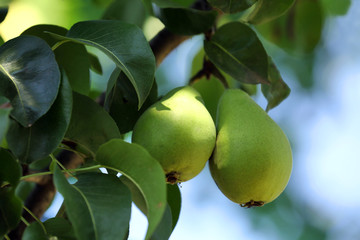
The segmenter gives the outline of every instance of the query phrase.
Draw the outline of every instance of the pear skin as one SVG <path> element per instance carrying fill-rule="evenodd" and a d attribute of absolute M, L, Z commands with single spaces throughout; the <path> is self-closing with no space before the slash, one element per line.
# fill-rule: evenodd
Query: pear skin
<path fill-rule="evenodd" d="M 159 101 L 154 104 L 146 110 L 138 120 L 133 130 L 132 141 L 143 146 L 155 158 L 159 161 L 163 168 L 167 178 L 167 182 L 172 184 L 186 181 L 191 179 L 201 172 L 211 155 L 215 145 L 216 137 L 216 130 L 214 122 L 211 116 L 207 110 L 200 95 L 194 88 L 187 86 L 173 89 Z"/>
<path fill-rule="evenodd" d="M 209 165 L 212 176 L 218 187 L 226 197 L 234 202 L 246 207 L 261 206 L 274 200 L 283 192 L 289 180 L 292 169 L 292 154 L 290 145 L 286 136 L 282 130 L 254 100 L 246 93 L 239 89 L 229 89 L 224 92 L 219 102 L 217 116 L 217 137 L 215 150 Z"/>

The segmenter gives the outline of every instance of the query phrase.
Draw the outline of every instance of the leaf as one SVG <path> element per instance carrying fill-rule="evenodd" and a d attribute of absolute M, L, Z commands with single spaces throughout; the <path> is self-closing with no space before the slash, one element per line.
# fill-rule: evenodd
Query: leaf
<path fill-rule="evenodd" d="M 97 56 L 89 52 L 88 51 L 88 56 L 90 63 L 90 69 L 96 73 L 101 75 L 102 73 L 103 75 L 102 67 L 100 62 Z"/>
<path fill-rule="evenodd" d="M 247 9 L 253 5 L 257 0 L 245 0 L 247 1 L 241 0 L 208 0 L 209 3 L 213 6 L 221 10 L 226 13 L 234 13 L 242 11 Z"/>
<path fill-rule="evenodd" d="M 296 54 L 307 54 L 312 52 L 320 41 L 321 37 L 324 19 L 322 6 L 318 0 L 298 0 L 286 14 L 279 18 L 266 24 L 260 25 L 256 27 L 260 34 L 270 41 L 287 51 Z"/>
<path fill-rule="evenodd" d="M 168 204 L 166 204 L 165 212 L 164 213 L 160 223 L 158 225 L 155 231 L 151 237 L 151 240 L 168 240 L 172 232 L 172 217 L 170 208 Z"/>
<path fill-rule="evenodd" d="M 4 7 L 0 6 L 0 23 L 4 21 L 7 15 L 8 11 L 8 7 Z"/>
<path fill-rule="evenodd" d="M 259 83 L 268 83 L 267 76 L 267 65 L 268 67 L 267 56 L 265 50 L 257 36 L 247 25 L 239 22 L 231 22 L 219 28 L 209 42 L 208 40 L 204 40 L 204 48 L 207 55 L 212 62 L 218 67 L 236 80 L 246 83 L 250 83 L 254 84 Z"/>
<path fill-rule="evenodd" d="M 4 137 L 6 134 L 7 133 L 10 121 L 9 116 L 12 109 L 13 108 L 0 108 L 0 143 L 2 142 Z"/>
<path fill-rule="evenodd" d="M 73 226 L 77 239 L 122 239 L 127 233 L 131 209 L 131 196 L 130 192 L 127 188 L 116 176 L 99 173 L 87 173 L 78 175 L 78 182 L 72 185 L 68 183 L 65 177 L 57 166 L 55 167 L 54 176 L 54 182 L 57 189 L 63 196 L 67 214 Z"/>
<path fill-rule="evenodd" d="M 45 227 L 49 237 L 57 237 L 58 240 L 76 240 L 74 232 L 72 226 L 66 219 L 57 217 L 55 218 L 51 218 L 47 220 L 43 223 Z"/>
<path fill-rule="evenodd" d="M 91 66 L 90 62 L 89 55 L 84 45 L 79 44 L 71 42 L 66 42 L 68 43 L 63 44 L 56 48 L 54 52 L 56 56 L 56 59 L 59 65 L 63 68 L 70 83 L 72 90 L 84 95 L 88 95 L 90 90 L 90 74 L 89 70 Z"/>
<path fill-rule="evenodd" d="M 247 19 L 247 21 L 253 24 L 259 24 L 267 22 L 279 17 L 282 15 L 294 4 L 295 0 L 271 0 L 273 1 L 265 0 L 257 0 L 257 1 L 254 6 L 254 8 L 250 14 Z"/>
<path fill-rule="evenodd" d="M 47 240 L 49 239 L 41 226 L 38 222 L 32 222 L 25 230 L 23 235 L 22 240 Z"/>
<path fill-rule="evenodd" d="M 50 32 L 55 33 L 59 35 L 65 36 L 68 30 L 65 28 L 60 26 L 47 24 L 40 24 L 30 27 L 20 34 L 23 35 L 29 35 L 38 37 L 42 39 L 47 42 L 50 47 L 54 46 L 59 40 L 49 33 Z"/>
<path fill-rule="evenodd" d="M 15 190 L 17 185 L 18 185 L 21 174 L 21 167 L 12 156 L 10 153 L 5 150 L 0 148 L 0 238 L 10 230 L 16 227 L 20 219 L 22 211 L 22 202 L 15 194 Z"/>
<path fill-rule="evenodd" d="M 104 13 L 102 17 L 102 19 L 111 20 L 121 20 L 130 23 L 135 24 L 139 27 L 141 28 L 147 16 L 146 11 L 143 4 L 142 4 L 140 0 L 114 0 L 107 8 Z"/>
<path fill-rule="evenodd" d="M 322 4 L 327 11 L 330 15 L 345 15 L 348 11 L 351 5 L 351 0 L 344 0 L 340 1 L 336 0 L 322 0 Z"/>
<path fill-rule="evenodd" d="M 73 90 L 82 94 L 87 95 L 90 90 L 90 77 L 89 68 L 91 67 L 90 62 L 90 57 L 84 45 L 76 43 L 71 42 L 67 42 L 58 46 L 54 49 L 54 53 L 57 61 L 60 66 L 65 72 L 68 79 Z M 68 30 L 59 26 L 42 24 L 31 27 L 23 32 L 22 35 L 31 35 L 39 37 L 44 40 L 52 47 L 59 42 L 59 39 L 50 34 L 48 32 L 59 34 L 57 35 L 65 36 Z"/>
<path fill-rule="evenodd" d="M 156 4 L 156 5 L 161 8 L 165 8 L 176 7 L 174 8 L 183 7 L 190 7 L 190 5 L 195 1 L 193 0 L 152 0 L 152 2 Z M 143 0 L 146 1 L 148 1 L 147 0 Z M 151 0 L 148 0 L 149 1 Z"/>
<path fill-rule="evenodd" d="M 111 139 L 116 138 L 120 138 L 120 133 L 114 121 L 107 112 L 90 98 L 77 93 L 73 91 L 73 106 L 71 120 L 67 131 L 65 136 L 66 140 L 74 142 L 84 148 L 94 157 L 97 150 L 99 146 Z"/>
<path fill-rule="evenodd" d="M 123 72 L 119 73 L 118 69 L 115 69 L 108 86 L 111 90 L 107 90 L 108 92 L 105 102 L 105 107 L 108 109 L 109 113 L 116 123 L 121 133 L 125 133 L 132 130 L 137 120 L 146 109 L 151 105 L 157 101 L 157 86 L 155 81 L 150 93 L 140 110 L 137 109 L 138 104 L 138 100 L 134 89 L 129 80 Z M 111 83 L 115 81 L 115 84 Z M 113 87 L 109 87 L 113 85 Z"/>
<path fill-rule="evenodd" d="M 168 29 L 172 32 L 181 35 L 193 35 L 197 34 L 202 33 L 210 29 L 213 25 L 215 21 L 218 13 L 214 10 L 210 11 L 203 11 L 194 9 L 186 8 L 161 8 L 160 11 L 160 15 L 159 17 L 166 27 Z"/>
<path fill-rule="evenodd" d="M 60 75 L 57 63 L 51 49 L 44 41 L 39 38 L 31 36 L 21 36 L 5 42 L 0 48 L 0 94 L 8 98 L 11 102 L 13 108 L 11 115 L 25 127 L 31 126 L 37 120 L 47 112 L 55 100 L 57 95 L 60 82 Z"/>
<path fill-rule="evenodd" d="M 132 181 L 139 189 L 142 194 L 147 206 L 148 230 L 147 228 L 146 239 L 150 238 L 156 229 L 161 220 L 166 207 L 166 190 L 165 175 L 163 170 L 158 161 L 151 156 L 144 148 L 136 144 L 131 144 L 119 139 L 114 139 L 102 145 L 99 149 L 96 155 L 96 160 L 103 166 L 120 172 Z"/>
<path fill-rule="evenodd" d="M 135 25 L 120 21 L 102 20 L 91 21 L 79 22 L 72 26 L 66 37 L 57 36 L 62 39 L 65 39 L 95 47 L 102 51 L 113 60 L 116 65 L 123 71 L 130 80 L 136 91 L 139 101 L 138 108 L 141 107 L 149 93 L 154 80 L 155 68 L 155 58 L 151 49 L 141 29 Z"/>
<path fill-rule="evenodd" d="M 22 163 L 31 163 L 35 161 L 46 157 L 56 149 L 63 139 L 69 125 L 70 121 L 72 106 L 72 92 L 68 82 L 64 79 L 62 79 L 58 96 L 56 100 L 49 111 L 30 127 L 26 128 L 22 126 L 14 120 L 11 121 L 7 135 L 7 139 L 10 150 L 15 154 Z"/>
<path fill-rule="evenodd" d="M 290 89 L 287 85 L 283 80 L 276 66 L 271 59 L 270 57 L 269 59 L 269 75 L 268 79 L 270 80 L 270 85 L 262 85 L 261 88 L 263 94 L 267 100 L 268 102 L 266 109 L 266 111 L 268 111 L 273 108 L 280 104 L 282 101 L 288 97 L 290 93 Z"/>
<path fill-rule="evenodd" d="M 181 195 L 180 190 L 178 185 L 172 185 L 168 184 L 167 187 L 167 201 L 169 206 L 171 210 L 172 220 L 172 229 L 174 229 L 178 221 L 180 213 L 181 207 Z"/>

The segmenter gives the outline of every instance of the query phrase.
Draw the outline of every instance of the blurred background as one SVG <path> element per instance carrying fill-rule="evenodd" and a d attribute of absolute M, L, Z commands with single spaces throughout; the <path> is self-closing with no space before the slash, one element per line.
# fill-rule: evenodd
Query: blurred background
<path fill-rule="evenodd" d="M 182 206 L 179 221 L 171 237 L 172 240 L 219 239 L 233 240 L 242 239 L 251 239 L 347 240 L 360 239 L 360 190 L 359 157 L 356 152 L 360 149 L 360 59 L 360 5 L 360 1 L 312 0 L 297 0 L 302 4 L 296 21 L 294 32 L 298 34 L 286 40 L 286 29 L 280 27 L 286 16 L 270 24 L 266 24 L 256 28 L 267 51 L 277 65 L 283 78 L 292 90 L 290 96 L 276 108 L 270 110 L 269 114 L 285 131 L 292 145 L 294 163 L 292 176 L 285 192 L 275 201 L 260 208 L 245 209 L 227 199 L 217 188 L 211 177 L 207 166 L 196 178 L 181 184 Z M 163 26 L 159 20 L 151 17 L 145 18 L 140 0 L 122 0 L 124 11 L 115 13 L 105 9 L 111 0 L 15 0 L 11 1 L 0 0 L 0 3 L 10 2 L 9 14 L 0 27 L 0 35 L 5 41 L 17 36 L 28 27 L 41 23 L 54 24 L 70 28 L 75 22 L 92 19 L 98 19 L 106 15 L 110 18 L 120 18 L 137 24 L 142 27 L 147 38 L 151 39 Z M 195 36 L 181 45 L 167 57 L 157 71 L 156 78 L 159 88 L 159 96 L 173 88 L 187 84 L 193 72 L 192 61 L 202 46 L 202 36 Z M 107 80 L 114 66 L 105 56 L 100 54 L 104 72 L 102 76 L 92 73 L 92 88 L 95 93 L 105 89 Z M 131 223 L 130 239 L 143 239 L 147 225 L 146 218 L 134 206 Z M 53 216 L 62 200 L 61 196 L 57 195 L 56 200 L 46 214 L 45 219 Z M 266 102 L 259 89 L 253 98 L 265 109 Z M 273 39 L 270 33 L 276 28 L 281 38 Z"/>

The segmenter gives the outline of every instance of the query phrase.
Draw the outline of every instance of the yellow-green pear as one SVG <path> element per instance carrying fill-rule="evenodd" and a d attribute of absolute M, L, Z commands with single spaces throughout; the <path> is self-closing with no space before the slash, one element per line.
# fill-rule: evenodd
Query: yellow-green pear
<path fill-rule="evenodd" d="M 217 137 L 215 150 L 209 165 L 211 174 L 217 185 L 224 195 L 234 202 L 246 207 L 261 206 L 272 201 L 282 193 L 286 186 L 289 180 L 292 168 L 292 154 L 290 145 L 286 136 L 282 130 L 268 115 L 248 94 L 241 90 L 237 89 L 227 89 L 220 99 L 218 107 L 217 118 Z"/>
<path fill-rule="evenodd" d="M 145 111 L 138 120 L 133 130 L 132 141 L 141 145 L 150 152 L 151 155 L 159 161 L 163 168 L 166 175 L 167 182 L 172 184 L 186 181 L 196 176 L 204 167 L 207 161 L 210 157 L 214 148 L 216 139 L 216 130 L 214 122 L 211 116 L 205 107 L 202 99 L 200 95 L 194 88 L 188 86 L 173 89 L 159 101 L 154 104 Z"/>

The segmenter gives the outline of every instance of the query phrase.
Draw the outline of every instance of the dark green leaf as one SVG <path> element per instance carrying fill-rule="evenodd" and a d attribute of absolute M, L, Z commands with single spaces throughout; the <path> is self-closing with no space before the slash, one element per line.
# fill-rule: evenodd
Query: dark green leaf
<path fill-rule="evenodd" d="M 114 121 L 107 112 L 90 98 L 74 92 L 73 95 L 73 107 L 71 120 L 67 131 L 65 137 L 68 140 L 74 142 L 84 148 L 94 157 L 97 150 L 100 145 L 104 143 L 113 138 L 120 138 L 120 133 Z"/>
<path fill-rule="evenodd" d="M 88 53 L 84 45 L 76 43 L 71 42 L 67 42 L 67 43 L 60 45 L 54 52 L 56 56 L 56 59 L 59 65 L 63 68 L 70 83 L 72 90 L 84 95 L 88 95 L 90 88 L 90 75 L 89 70 L 91 66 Z"/>
<path fill-rule="evenodd" d="M 88 53 L 88 57 L 90 62 L 90 66 L 91 70 L 92 70 L 96 73 L 101 75 L 103 73 L 101 64 L 97 56 L 91 53 Z"/>
<path fill-rule="evenodd" d="M 38 222 L 32 222 L 25 230 L 23 235 L 22 240 L 48 240 L 48 238 L 44 230 Z"/>
<path fill-rule="evenodd" d="M 0 149 L 0 237 L 7 233 L 11 229 L 15 228 L 20 220 L 22 209 L 22 202 L 15 194 L 15 189 L 19 182 L 19 179 L 21 175 L 21 167 L 12 156 L 10 153 L 3 149 Z"/>
<path fill-rule="evenodd" d="M 21 181 L 18 185 L 15 191 L 15 195 L 19 197 L 24 203 L 31 192 L 34 188 L 36 184 L 37 183 L 25 181 Z"/>
<path fill-rule="evenodd" d="M 268 74 L 269 74 L 270 85 L 265 85 L 264 83 L 261 87 L 262 92 L 268 102 L 266 109 L 266 111 L 268 111 L 273 108 L 280 104 L 284 99 L 288 97 L 290 93 L 290 89 L 287 85 L 283 80 L 276 66 L 270 58 L 269 59 L 269 70 Z"/>
<path fill-rule="evenodd" d="M 226 13 L 235 13 L 247 9 L 253 5 L 257 0 L 245 0 L 247 1 L 241 0 L 208 0 L 209 3 L 213 6 L 221 10 Z M 260 0 L 259 0 L 257 1 L 262 1 Z"/>
<path fill-rule="evenodd" d="M 168 184 L 167 187 L 167 201 L 171 211 L 172 219 L 172 229 L 174 229 L 178 221 L 180 213 L 181 207 L 181 195 L 180 190 L 178 185 L 172 185 Z"/>
<path fill-rule="evenodd" d="M 144 6 L 141 2 L 140 0 L 114 0 L 107 8 L 102 17 L 103 19 L 110 20 L 121 20 L 130 23 L 135 24 L 139 27 L 143 27 L 142 26 L 146 18 L 146 12 Z"/>
<path fill-rule="evenodd" d="M 127 233 L 131 209 L 131 196 L 130 192 L 127 188 L 116 176 L 99 173 L 89 173 L 78 175 L 78 182 L 72 185 L 68 183 L 65 177 L 57 166 L 55 167 L 54 178 L 55 185 L 59 191 L 63 196 L 67 214 L 74 228 L 76 237 L 80 240 L 85 239 L 122 239 Z"/>
<path fill-rule="evenodd" d="M 9 116 L 12 109 L 13 108 L 0 108 L 0 143 L 2 142 L 7 132 L 10 121 Z"/>
<path fill-rule="evenodd" d="M 219 28 L 211 39 L 210 41 L 205 40 L 204 45 L 205 52 L 209 58 L 215 65 L 238 81 L 255 84 L 258 83 L 267 83 L 267 69 L 268 65 L 266 52 L 260 41 L 254 31 L 244 24 L 239 22 L 231 22 Z"/>
<path fill-rule="evenodd" d="M 21 35 L 28 35 L 35 36 L 41 38 L 47 42 L 50 47 L 54 46 L 59 40 L 50 34 L 49 33 L 49 32 L 59 34 L 57 35 L 65 36 L 68 30 L 65 28 L 59 26 L 46 24 L 40 24 L 31 27 L 25 30 Z"/>
<path fill-rule="evenodd" d="M 21 162 L 30 163 L 46 157 L 58 147 L 64 137 L 70 121 L 72 105 L 72 92 L 68 82 L 64 78 L 61 82 L 60 90 L 57 98 L 50 110 L 29 128 L 25 128 L 15 121 L 12 120 L 7 135 L 7 139 L 9 147 L 14 154 L 18 157 Z"/>
<path fill-rule="evenodd" d="M 102 20 L 97 20 L 95 21 L 88 21 L 76 23 L 69 31 L 66 37 L 58 36 L 58 37 L 95 47 L 102 51 L 112 59 L 115 63 L 126 75 L 130 80 L 136 91 L 139 101 L 138 108 L 140 108 L 144 102 L 150 91 L 154 80 L 155 68 L 155 58 L 151 49 L 140 28 L 135 25 L 120 21 Z"/>
<path fill-rule="evenodd" d="M 257 0 L 253 9 L 247 20 L 251 23 L 254 24 L 259 24 L 267 22 L 279 17 L 282 15 L 294 4 L 295 0 L 270 0 L 272 1 L 266 0 Z"/>
<path fill-rule="evenodd" d="M 140 190 L 146 203 L 147 210 L 148 228 L 146 235 L 146 239 L 150 238 L 156 229 L 161 220 L 166 207 L 166 190 L 165 175 L 163 169 L 156 159 L 154 159 L 142 146 L 135 144 L 131 144 L 119 139 L 114 139 L 102 145 L 99 149 L 96 156 L 96 160 L 101 164 L 107 168 L 111 168 L 120 172 L 132 181 Z"/>
<path fill-rule="evenodd" d="M 211 11 L 203 11 L 194 9 L 186 8 L 162 8 L 160 11 L 160 19 L 169 30 L 174 33 L 182 35 L 193 35 L 201 33 L 211 29 L 215 21 L 217 16 L 217 12 L 215 10 Z"/>
<path fill-rule="evenodd" d="M 298 0 L 286 14 L 279 18 L 266 24 L 264 24 L 257 26 L 258 31 L 267 39 L 284 49 L 292 53 L 303 54 L 312 52 L 319 42 L 321 38 L 323 23 L 323 10 L 319 0 Z"/>
<path fill-rule="evenodd" d="M 150 239 L 153 240 L 168 240 L 172 232 L 172 219 L 171 210 L 168 204 L 167 204 L 162 218 L 154 233 L 153 234 Z"/>
<path fill-rule="evenodd" d="M 137 109 L 138 101 L 136 93 L 132 85 L 129 80 L 123 72 L 119 73 L 119 69 L 115 69 L 110 79 L 108 88 L 111 89 L 107 95 L 105 103 L 105 106 L 108 110 L 111 116 L 115 121 L 121 133 L 125 133 L 132 130 L 137 120 L 146 109 L 152 104 L 157 101 L 157 88 L 155 80 L 154 84 L 148 97 L 143 105 L 140 110 Z M 113 83 L 114 79 L 116 81 L 114 85 Z"/>
<path fill-rule="evenodd" d="M 188 7 L 195 1 L 193 0 L 152 0 L 153 4 L 154 3 L 161 8 L 168 8 L 172 7 L 176 8 L 181 7 Z M 143 0 L 146 1 L 151 1 L 149 0 Z"/>
<path fill-rule="evenodd" d="M 71 225 L 66 219 L 57 217 L 58 218 L 51 218 L 47 220 L 43 223 L 46 229 L 47 233 L 49 237 L 57 237 L 58 240 L 76 240 L 75 235 L 73 229 Z"/>
<path fill-rule="evenodd" d="M 11 115 L 25 127 L 31 126 L 37 120 L 47 112 L 55 100 L 57 95 L 60 82 L 60 74 L 55 57 L 51 49 L 44 41 L 39 38 L 31 36 L 21 36 L 5 42 L 0 48 L 0 94 L 8 98 L 11 102 L 13 108 Z"/>

